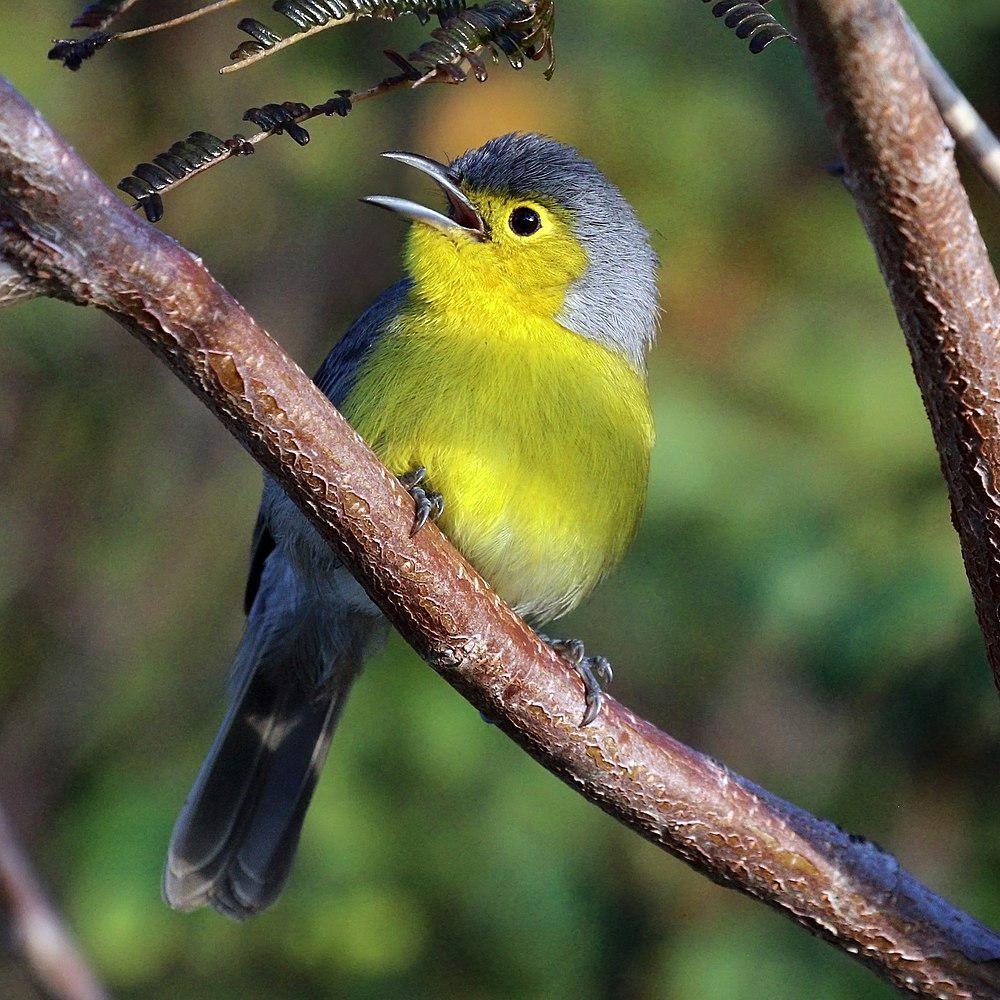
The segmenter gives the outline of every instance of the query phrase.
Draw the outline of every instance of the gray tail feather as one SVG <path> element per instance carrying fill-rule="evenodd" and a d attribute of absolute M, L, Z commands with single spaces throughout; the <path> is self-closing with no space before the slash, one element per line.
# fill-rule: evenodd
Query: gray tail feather
<path fill-rule="evenodd" d="M 239 921 L 255 914 L 276 900 L 289 875 L 306 812 L 353 674 L 346 676 L 342 684 L 319 695 L 291 682 L 276 683 L 272 672 L 256 671 L 233 702 L 176 823 L 169 848 L 163 886 L 164 899 L 175 909 L 190 910 L 206 904 Z"/>

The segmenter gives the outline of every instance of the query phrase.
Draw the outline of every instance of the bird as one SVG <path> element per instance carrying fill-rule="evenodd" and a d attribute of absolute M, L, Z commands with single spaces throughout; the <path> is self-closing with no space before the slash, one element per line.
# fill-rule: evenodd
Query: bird
<path fill-rule="evenodd" d="M 418 154 L 394 151 L 382 155 L 430 176 L 446 197 L 446 214 L 405 199 L 380 195 L 361 199 L 410 221 L 404 246 L 404 277 L 378 297 L 331 349 L 314 381 L 414 497 L 414 532 L 433 520 L 509 606 L 539 629 L 575 608 L 623 556 L 632 541 L 644 505 L 653 433 L 645 364 L 658 329 L 657 255 L 632 206 L 592 161 L 568 145 L 535 133 L 513 133 L 493 139 L 445 164 Z M 267 478 L 253 537 L 245 598 L 246 624 L 230 675 L 228 712 L 174 826 L 163 878 L 165 902 L 183 912 L 206 905 L 238 921 L 256 914 L 276 900 L 289 877 L 306 811 L 348 693 L 364 662 L 384 643 L 389 626 L 374 603 L 273 478 Z M 611 665 L 574 639 L 551 639 L 538 633 L 581 674 L 586 701 L 580 725 L 589 725 L 600 711 Z"/>

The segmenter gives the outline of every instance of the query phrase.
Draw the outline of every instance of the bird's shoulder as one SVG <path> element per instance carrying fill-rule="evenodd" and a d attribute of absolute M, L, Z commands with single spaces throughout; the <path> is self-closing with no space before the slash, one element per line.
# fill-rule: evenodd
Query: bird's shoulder
<path fill-rule="evenodd" d="M 410 279 L 404 278 L 386 290 L 363 312 L 331 350 L 314 376 L 315 383 L 333 404 L 339 407 L 354 385 L 359 368 L 385 332 L 389 324 L 398 313 L 412 286 Z"/>

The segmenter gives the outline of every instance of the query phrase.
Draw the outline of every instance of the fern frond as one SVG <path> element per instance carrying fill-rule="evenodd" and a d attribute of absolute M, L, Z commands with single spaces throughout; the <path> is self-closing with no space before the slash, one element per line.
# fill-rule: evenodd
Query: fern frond
<path fill-rule="evenodd" d="M 759 2 L 746 2 L 746 0 L 719 0 L 712 8 L 713 16 L 724 19 L 726 26 L 734 30 L 737 37 L 743 39 L 749 39 L 749 48 L 751 53 L 758 54 L 774 41 L 780 38 L 787 38 L 797 44 L 797 39 L 788 29 L 784 27 L 766 7 L 770 0 L 759 0 Z M 703 0 L 707 3 L 713 0 Z"/>
<path fill-rule="evenodd" d="M 387 51 L 387 55 L 412 77 L 414 86 L 420 85 L 432 75 L 444 75 L 453 82 L 463 82 L 467 75 L 466 64 L 480 83 L 487 79 L 487 71 L 483 56 L 488 55 L 495 64 L 505 57 L 513 69 L 521 69 L 526 59 L 538 59 L 547 53 L 551 59 L 545 75 L 550 78 L 552 70 L 551 30 L 554 17 L 553 0 L 546 0 L 533 6 L 519 0 L 495 0 L 482 8 L 472 7 L 450 18 L 431 33 L 432 39 L 404 58 L 394 51 Z"/>
<path fill-rule="evenodd" d="M 415 15 L 423 25 L 435 15 L 444 20 L 465 8 L 465 0 L 275 0 L 271 8 L 289 20 L 299 33 L 284 38 L 256 18 L 243 18 L 236 27 L 251 37 L 238 45 L 230 55 L 231 64 L 221 69 L 221 74 L 234 72 L 329 28 L 364 18 L 374 18 L 391 21 L 405 15 Z"/>

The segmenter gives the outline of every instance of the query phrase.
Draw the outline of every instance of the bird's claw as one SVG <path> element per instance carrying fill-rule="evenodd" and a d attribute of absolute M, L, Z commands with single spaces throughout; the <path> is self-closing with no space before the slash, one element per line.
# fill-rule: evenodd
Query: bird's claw
<path fill-rule="evenodd" d="M 437 521 L 444 512 L 445 504 L 442 494 L 423 488 L 420 484 L 424 482 L 427 472 L 426 467 L 420 466 L 399 477 L 401 483 L 414 500 L 415 508 L 415 517 L 413 526 L 411 530 L 411 537 L 417 534 L 426 524 L 430 520 Z"/>
<path fill-rule="evenodd" d="M 418 486 L 408 490 L 414 500 L 416 508 L 414 524 L 411 530 L 411 536 L 417 534 L 426 524 L 430 520 L 436 521 L 444 511 L 444 500 L 442 494 L 432 491 L 428 492 Z"/>
<path fill-rule="evenodd" d="M 604 689 L 610 685 L 613 679 L 613 671 L 610 663 L 604 656 L 587 656 L 584 645 L 580 640 L 570 639 L 551 639 L 545 636 L 539 636 L 547 645 L 571 664 L 581 677 L 585 691 L 586 707 L 580 728 L 590 725 L 598 716 L 603 705 Z"/>

